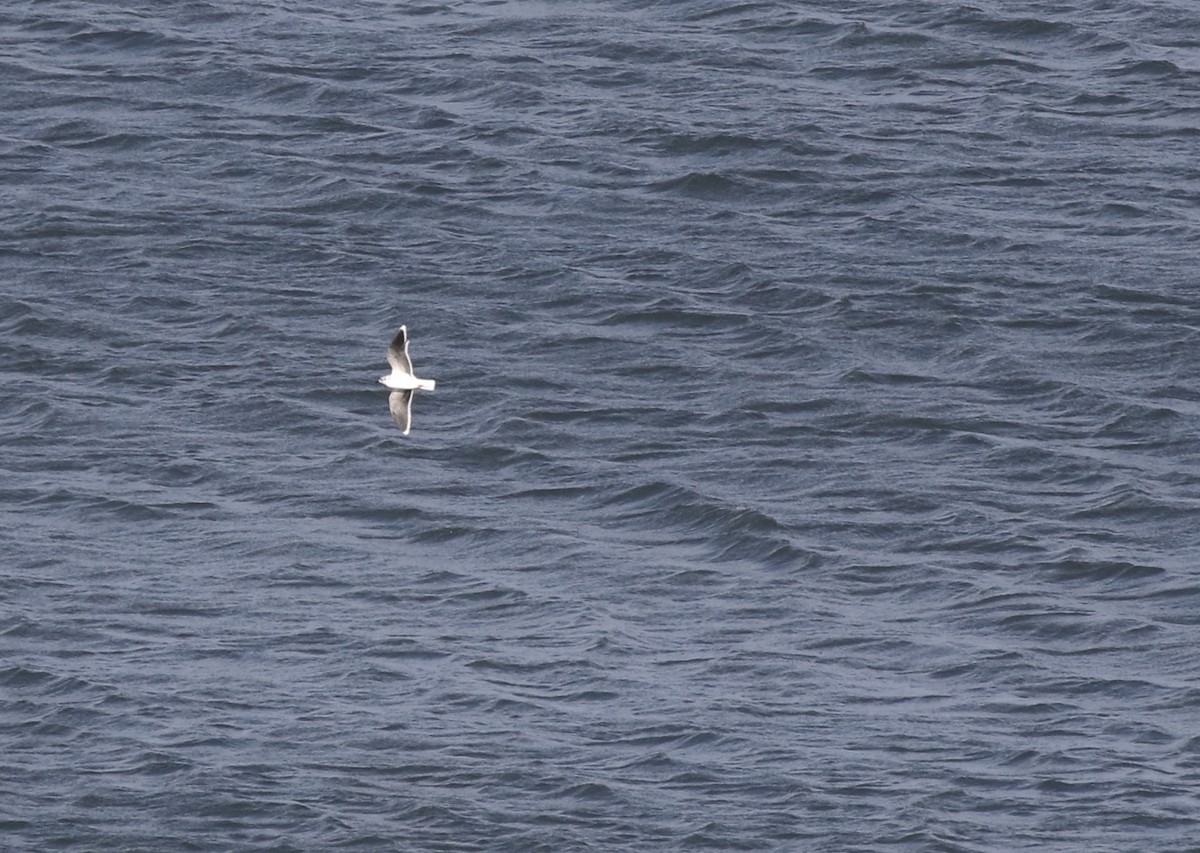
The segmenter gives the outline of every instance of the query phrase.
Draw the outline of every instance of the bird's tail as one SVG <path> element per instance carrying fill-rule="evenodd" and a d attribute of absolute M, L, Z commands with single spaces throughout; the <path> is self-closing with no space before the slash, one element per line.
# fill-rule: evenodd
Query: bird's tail
<path fill-rule="evenodd" d="M 417 387 L 422 390 L 430 391 L 434 391 L 436 383 L 435 380 L 425 379 L 417 379 Z"/>

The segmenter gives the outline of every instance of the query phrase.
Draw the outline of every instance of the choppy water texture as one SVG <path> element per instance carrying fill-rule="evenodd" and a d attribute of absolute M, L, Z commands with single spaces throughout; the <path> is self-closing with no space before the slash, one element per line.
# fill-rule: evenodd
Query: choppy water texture
<path fill-rule="evenodd" d="M 1200 850 L 1200 390 L 1200 171 L 1200 10 L 1185 2 L 525 2 L 17 2 L 0 10 L 0 436 L 0 847 L 6 850 L 680 850 Z M 388 339 L 407 322 L 417 369 L 439 386 L 416 399 L 410 438 L 394 429 L 379 377 Z"/>

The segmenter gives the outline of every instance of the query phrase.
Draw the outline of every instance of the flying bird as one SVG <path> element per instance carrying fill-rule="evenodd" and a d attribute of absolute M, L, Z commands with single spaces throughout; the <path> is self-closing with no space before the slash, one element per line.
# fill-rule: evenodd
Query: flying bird
<path fill-rule="evenodd" d="M 418 378 L 414 375 L 411 361 L 408 352 L 408 335 L 406 326 L 402 325 L 392 340 L 387 350 L 386 358 L 392 369 L 391 373 L 379 378 L 380 383 L 393 390 L 389 397 L 389 409 L 397 426 L 406 436 L 409 432 L 411 423 L 411 404 L 414 389 L 434 391 L 436 382 L 432 380 Z"/>

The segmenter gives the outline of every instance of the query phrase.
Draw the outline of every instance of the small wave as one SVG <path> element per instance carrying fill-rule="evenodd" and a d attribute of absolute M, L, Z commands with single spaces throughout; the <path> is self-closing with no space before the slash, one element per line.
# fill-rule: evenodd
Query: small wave
<path fill-rule="evenodd" d="M 854 22 L 840 26 L 843 34 L 834 42 L 838 47 L 850 49 L 872 48 L 879 47 L 888 48 L 923 49 L 930 43 L 937 40 L 937 35 L 912 28 L 898 28 L 870 25 L 860 22 Z"/>
<path fill-rule="evenodd" d="M 29 697 L 54 697 L 56 701 L 81 701 L 102 700 L 112 692 L 106 687 L 75 676 L 59 675 L 49 671 L 18 665 L 0 668 L 0 684 L 8 688 L 21 691 L 22 695 Z M 64 713 L 71 714 L 69 707 Z"/>
<path fill-rule="evenodd" d="M 1112 77 L 1138 77 L 1154 79 L 1167 79 L 1183 75 L 1183 71 L 1179 66 L 1168 60 L 1136 60 L 1113 67 L 1109 72 Z"/>
<path fill-rule="evenodd" d="M 92 28 L 82 29 L 72 23 L 63 25 L 77 30 L 65 39 L 70 45 L 86 47 L 90 49 L 106 49 L 122 53 L 190 45 L 187 40 L 145 30 L 125 29 L 115 29 L 109 30 Z"/>
<path fill-rule="evenodd" d="M 783 568 L 791 568 L 814 565 L 818 562 L 817 554 L 794 543 L 791 532 L 773 517 L 758 509 L 744 506 L 731 506 L 722 501 L 707 497 L 695 490 L 659 480 L 633 486 L 602 498 L 598 504 L 625 524 L 644 530 L 662 531 L 664 525 L 676 529 L 686 541 L 700 547 L 713 558 L 722 561 L 747 561 Z"/>
<path fill-rule="evenodd" d="M 740 181 L 715 172 L 692 172 L 682 176 L 650 184 L 647 187 L 654 192 L 670 193 L 692 198 L 711 200 L 729 200 L 743 197 L 749 190 L 748 186 Z"/>
<path fill-rule="evenodd" d="M 874 384 L 900 386 L 916 385 L 942 382 L 938 378 L 927 376 L 899 373 L 884 373 L 867 371 L 857 367 L 846 372 L 840 377 L 840 381 L 849 384 Z"/>
<path fill-rule="evenodd" d="M 1071 512 L 1068 517 L 1082 521 L 1126 521 L 1140 520 L 1159 526 L 1174 520 L 1183 521 L 1194 516 L 1197 510 L 1196 502 L 1191 500 L 1170 500 L 1156 496 L 1142 486 L 1126 483 L 1119 483 L 1088 501 L 1081 507 Z"/>

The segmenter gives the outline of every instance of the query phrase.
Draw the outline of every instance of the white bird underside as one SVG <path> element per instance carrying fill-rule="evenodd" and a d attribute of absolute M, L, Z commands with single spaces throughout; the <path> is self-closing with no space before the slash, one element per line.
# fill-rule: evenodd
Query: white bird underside
<path fill-rule="evenodd" d="M 389 409 L 397 426 L 406 436 L 409 432 L 411 423 L 411 404 L 414 389 L 433 391 L 436 384 L 434 380 L 421 379 L 414 375 L 410 357 L 408 353 L 408 338 L 406 326 L 401 325 L 388 348 L 386 358 L 392 369 L 390 374 L 380 377 L 379 382 L 394 391 L 389 396 Z"/>

